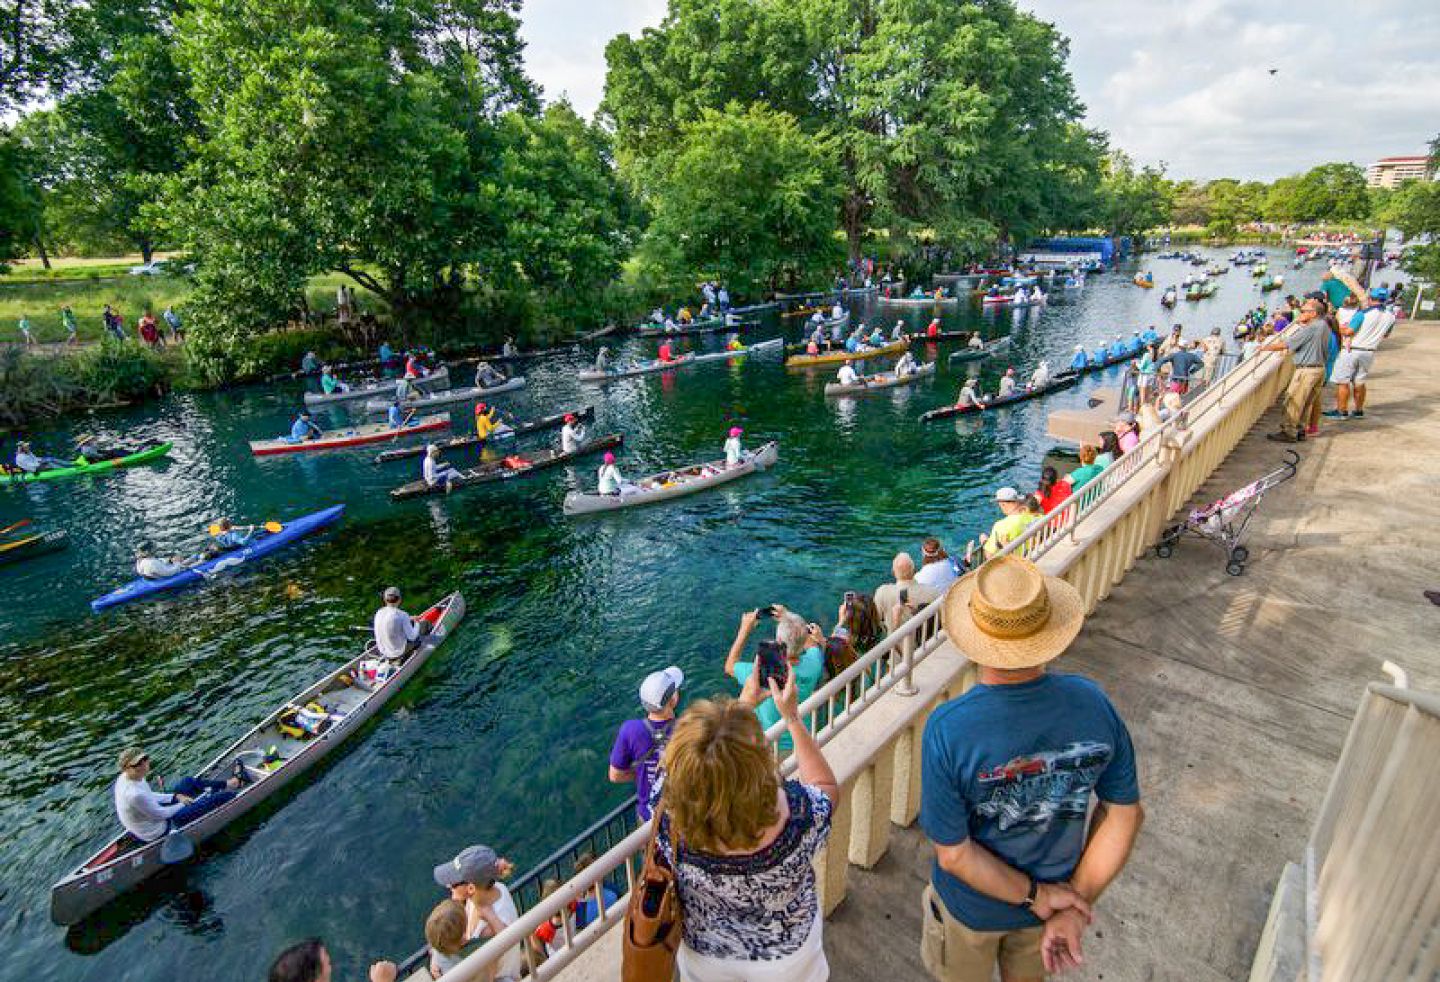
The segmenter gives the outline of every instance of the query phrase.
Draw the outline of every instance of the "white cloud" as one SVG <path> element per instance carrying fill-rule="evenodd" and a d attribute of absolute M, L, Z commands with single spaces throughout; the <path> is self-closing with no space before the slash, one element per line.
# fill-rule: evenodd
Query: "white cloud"
<path fill-rule="evenodd" d="M 658 25 L 666 12 L 666 0 L 527 0 L 522 10 L 522 36 L 526 42 L 526 63 L 528 72 L 543 88 L 546 100 L 552 101 L 566 96 L 578 112 L 585 116 L 592 115 L 603 95 L 606 66 L 604 52 L 610 38 L 621 33 L 637 34 L 645 28 Z"/>
<path fill-rule="evenodd" d="M 1144 162 L 1166 162 L 1175 177 L 1269 179 L 1337 159 L 1366 164 L 1381 156 L 1416 153 L 1440 130 L 1440 67 L 1433 54 L 1440 42 L 1440 7 L 1416 0 L 1372 0 L 1362 8 L 1335 0 L 1313 0 L 1302 7 L 1230 0 L 1160 3 L 1117 0 L 1020 0 L 1021 5 L 1056 25 L 1071 41 L 1071 68 L 1090 123 L 1110 132 L 1113 144 Z"/>

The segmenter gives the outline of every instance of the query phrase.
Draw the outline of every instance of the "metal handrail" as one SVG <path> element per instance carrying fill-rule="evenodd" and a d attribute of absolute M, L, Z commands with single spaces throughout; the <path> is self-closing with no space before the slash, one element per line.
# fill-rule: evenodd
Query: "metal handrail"
<path fill-rule="evenodd" d="M 649 827 L 639 827 L 598 858 L 590 867 L 566 881 L 557 892 L 530 907 L 513 923 L 443 976 L 443 982 L 469 982 L 519 944 L 525 954 L 532 978 L 551 979 L 609 929 L 622 922 L 627 895 L 638 874 L 636 864 L 648 841 Z M 800 706 L 801 716 L 822 748 L 883 695 L 910 679 L 916 666 L 947 641 L 940 623 L 944 595 L 917 611 L 849 667 L 825 684 Z M 1167 440 L 1217 409 L 1225 409 L 1225 396 L 1243 381 L 1281 366 L 1283 354 L 1261 351 L 1220 378 L 1180 413 L 1146 436 L 1134 448 L 998 552 L 998 556 L 1018 553 L 1035 561 L 1109 500 L 1160 454 Z M 564 945 L 542 962 L 526 942 L 535 930 L 558 914 L 562 916 Z M 566 912 L 573 903 L 594 896 L 601 912 L 595 921 L 576 933 Z M 607 906 L 600 887 L 623 871 L 626 893 Z M 778 758 L 782 755 L 778 743 L 787 728 L 782 720 L 765 732 Z M 793 755 L 780 760 L 781 774 L 792 774 L 797 765 Z"/>

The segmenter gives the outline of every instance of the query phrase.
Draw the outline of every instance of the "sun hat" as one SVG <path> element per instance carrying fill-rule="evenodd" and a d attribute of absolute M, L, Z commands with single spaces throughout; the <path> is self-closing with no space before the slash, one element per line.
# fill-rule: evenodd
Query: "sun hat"
<path fill-rule="evenodd" d="M 998 489 L 995 495 L 996 502 L 1017 502 L 1021 500 L 1019 493 L 1015 488 L 1006 486 Z"/>
<path fill-rule="evenodd" d="M 737 437 L 741 436 L 743 432 L 742 428 L 738 427 L 731 427 L 729 431 L 729 437 Z"/>
<path fill-rule="evenodd" d="M 949 638 L 965 656 L 979 665 L 999 669 L 1023 669 L 1041 666 L 1063 653 L 1078 633 L 1084 621 L 1084 603 L 1077 589 L 1060 578 L 1045 575 L 1036 565 L 1016 556 L 1000 556 L 956 581 L 944 598 L 941 621 Z"/>
<path fill-rule="evenodd" d="M 434 880 L 441 886 L 448 889 L 467 882 L 486 889 L 500 877 L 500 858 L 494 849 L 484 845 L 474 845 L 463 849 L 453 860 L 434 867 Z"/>
<path fill-rule="evenodd" d="M 661 671 L 651 673 L 644 679 L 639 688 L 639 699 L 643 707 L 653 712 L 665 709 L 673 696 L 684 685 L 684 675 L 681 669 L 673 665 Z"/>
<path fill-rule="evenodd" d="M 122 749 L 117 758 L 118 769 L 122 771 L 147 759 L 149 755 L 142 747 L 132 745 Z"/>

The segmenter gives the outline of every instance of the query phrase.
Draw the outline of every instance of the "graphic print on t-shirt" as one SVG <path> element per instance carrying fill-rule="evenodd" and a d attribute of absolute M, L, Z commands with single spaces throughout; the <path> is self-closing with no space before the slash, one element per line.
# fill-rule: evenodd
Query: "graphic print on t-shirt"
<path fill-rule="evenodd" d="M 974 810 L 978 815 L 996 822 L 1000 830 L 1005 831 L 1020 825 L 1047 826 L 1053 818 L 1083 818 L 1086 812 L 1089 795 L 1112 755 L 1112 747 L 1102 742 L 1089 741 L 1070 744 L 1058 751 L 1046 751 L 1014 758 L 1003 764 L 982 770 L 977 781 L 980 800 Z"/>

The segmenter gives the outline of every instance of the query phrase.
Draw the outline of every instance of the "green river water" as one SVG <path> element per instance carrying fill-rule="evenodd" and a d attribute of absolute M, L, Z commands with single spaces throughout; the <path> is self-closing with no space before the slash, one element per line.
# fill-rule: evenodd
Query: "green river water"
<path fill-rule="evenodd" d="M 594 432 L 626 435 L 619 462 L 627 476 L 718 456 L 728 425 L 739 420 L 749 445 L 778 438 L 781 463 L 770 472 L 670 504 L 570 520 L 559 509 L 566 489 L 593 486 L 598 460 L 448 497 L 392 504 L 385 491 L 417 475 L 418 461 L 376 466 L 373 448 L 255 460 L 245 441 L 284 433 L 301 383 L 183 396 L 34 433 L 35 443 L 58 450 L 78 430 L 175 441 L 170 461 L 104 476 L 0 490 L 0 526 L 24 518 L 70 532 L 69 550 L 0 571 L 0 818 L 5 828 L 0 916 L 7 979 L 258 980 L 280 946 L 310 934 L 327 939 L 339 979 L 363 978 L 364 963 L 413 951 L 437 894 L 430 868 L 470 842 L 490 843 L 525 868 L 629 793 L 606 782 L 606 757 L 616 724 L 636 710 L 635 687 L 646 672 L 675 663 L 687 672 L 689 697 L 730 690 L 720 671 L 741 610 L 776 601 L 828 624 L 845 589 L 871 590 L 887 576 L 890 556 L 932 534 L 957 547 L 993 521 L 990 493 L 1001 484 L 1035 487 L 1049 410 L 1082 404 L 1091 388 L 1119 384 L 1119 369 L 1086 378 L 1077 389 L 984 416 L 922 426 L 919 414 L 954 398 L 961 371 L 981 371 L 989 391 L 1005 364 L 1027 374 L 1041 356 L 1064 368 L 1074 347 L 1182 319 L 1191 337 L 1231 323 L 1261 297 L 1246 269 L 1231 270 L 1214 299 L 1164 312 L 1155 291 L 1131 286 L 1134 263 L 1092 278 L 1086 288 L 1037 311 L 990 314 L 962 306 L 944 324 L 1015 336 L 1002 361 L 950 368 L 942 345 L 938 378 L 862 399 L 825 399 L 821 387 L 834 373 L 787 373 L 775 354 L 632 379 L 599 389 L 574 378 L 593 350 L 525 365 L 526 389 L 497 398 L 521 420 L 590 403 L 598 409 Z M 114 755 L 129 742 L 147 746 L 159 774 L 178 776 L 199 767 L 280 702 L 357 650 L 383 585 L 401 585 L 412 613 L 452 588 L 464 591 L 470 613 L 456 634 L 388 708 L 318 770 L 205 848 L 202 862 L 174 871 L 68 932 L 48 921 L 49 884 L 110 835 Z M 342 524 L 227 581 L 94 616 L 87 601 L 129 578 L 131 547 L 142 538 L 183 551 L 221 514 L 243 522 L 293 517 L 338 502 L 348 507 Z M 1290 292 L 1314 288 L 1320 268 L 1291 271 L 1273 250 Z M 1160 286 L 1177 281 L 1191 268 L 1177 261 L 1148 260 Z M 798 321 L 770 318 L 749 340 L 799 332 Z M 897 313 L 858 305 L 855 316 L 892 325 Z M 654 343 L 622 339 L 620 353 L 654 352 Z M 536 447 L 557 438 L 553 431 L 523 440 Z M 920 328 L 929 311 L 898 314 Z"/>

